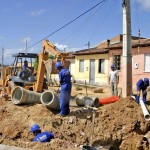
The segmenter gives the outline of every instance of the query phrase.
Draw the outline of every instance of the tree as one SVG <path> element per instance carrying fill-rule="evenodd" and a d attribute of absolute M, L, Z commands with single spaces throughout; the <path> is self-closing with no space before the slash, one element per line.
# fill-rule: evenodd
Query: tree
<path fill-rule="evenodd" d="M 37 71 L 38 67 L 38 58 L 35 58 L 34 61 L 34 65 L 33 63 L 34 69 L 35 70 Z"/>
<path fill-rule="evenodd" d="M 34 69 L 35 70 L 37 71 L 38 67 L 38 58 L 35 58 L 34 61 L 34 65 L 33 63 Z M 50 55 L 49 54 L 48 59 L 54 60 L 56 58 L 52 55 Z"/>
<path fill-rule="evenodd" d="M 56 58 L 52 55 L 50 55 L 49 54 L 48 59 L 54 60 Z"/>

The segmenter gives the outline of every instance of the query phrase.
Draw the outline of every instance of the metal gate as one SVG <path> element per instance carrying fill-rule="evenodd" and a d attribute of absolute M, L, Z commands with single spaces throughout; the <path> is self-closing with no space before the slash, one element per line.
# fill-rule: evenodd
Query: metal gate
<path fill-rule="evenodd" d="M 94 84 L 95 82 L 95 59 L 91 59 L 90 62 L 90 73 L 89 82 L 90 84 Z"/>

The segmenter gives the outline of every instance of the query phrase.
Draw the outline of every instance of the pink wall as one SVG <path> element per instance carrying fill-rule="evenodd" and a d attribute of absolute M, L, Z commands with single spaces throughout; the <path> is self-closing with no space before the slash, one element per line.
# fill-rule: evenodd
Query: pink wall
<path fill-rule="evenodd" d="M 132 72 L 133 76 L 132 81 L 133 79 L 132 83 L 133 81 L 133 87 L 134 87 L 136 86 L 136 82 L 141 78 L 147 77 L 150 78 L 150 72 L 145 72 L 145 63 L 144 65 L 145 61 L 145 54 L 150 54 L 150 47 L 141 47 L 140 49 L 139 47 L 139 52 L 138 52 L 138 48 L 134 48 L 133 51 L 133 57 L 132 61 L 133 63 L 133 70 Z M 137 62 L 138 66 L 136 69 L 135 65 Z"/>
<path fill-rule="evenodd" d="M 140 47 L 138 52 L 138 48 L 132 48 L 132 52 L 133 56 L 132 61 L 133 66 L 132 68 L 132 75 L 133 73 L 132 84 L 133 88 L 136 87 L 136 82 L 141 78 L 147 77 L 150 78 L 150 72 L 144 72 L 145 67 L 144 62 L 145 64 L 145 59 L 144 54 L 150 54 L 150 46 L 148 47 Z M 113 59 L 113 55 L 122 55 L 122 49 L 119 49 L 115 50 L 110 50 L 109 53 L 109 66 L 108 68 L 110 72 L 110 65 L 114 62 L 112 61 Z M 122 87 L 122 67 L 119 72 L 118 70 L 119 74 L 120 81 L 119 83 L 119 87 Z M 136 64 L 138 65 L 137 69 L 135 66 L 134 68 L 135 64 Z"/>

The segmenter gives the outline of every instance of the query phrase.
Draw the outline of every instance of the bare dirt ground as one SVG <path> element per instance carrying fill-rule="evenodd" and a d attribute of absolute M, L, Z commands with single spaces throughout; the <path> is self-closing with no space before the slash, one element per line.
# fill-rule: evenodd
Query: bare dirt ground
<path fill-rule="evenodd" d="M 21 147 L 26 148 L 30 148 L 40 150 L 80 150 L 82 145 L 89 145 L 91 141 L 92 133 L 92 109 L 83 109 L 82 107 L 78 107 L 73 99 L 77 94 L 82 93 L 86 94 L 86 89 L 76 91 L 74 86 L 72 91 L 71 110 L 71 114 L 68 116 L 62 118 L 57 115 L 58 112 L 53 112 L 41 104 L 28 105 L 24 105 L 18 106 L 13 104 L 10 99 L 0 99 L 0 143 L 3 144 Z M 148 141 L 145 140 L 144 136 L 149 130 L 148 123 L 144 119 L 142 111 L 141 106 L 136 103 L 128 98 L 124 99 L 120 99 L 119 101 L 99 107 L 96 113 L 94 124 L 94 130 L 92 143 L 93 147 L 97 147 L 97 149 L 134 150 L 148 150 L 149 146 Z M 29 132 L 31 126 L 35 123 L 40 125 L 42 131 L 50 131 L 54 133 L 55 137 L 51 142 L 45 143 L 35 143 L 31 142 L 33 135 Z M 110 93 L 109 88 L 105 88 L 103 93 L 93 93 L 93 89 L 88 88 L 87 93 L 91 95 L 94 95 L 100 98 L 105 97 L 109 97 Z M 138 121 L 137 127 L 133 122 Z M 57 87 L 53 87 L 53 89 L 58 89 Z M 148 104 L 150 99 L 148 95 Z M 106 146 L 110 146 L 111 148 L 106 148 Z M 147 104 L 149 111 L 150 108 Z"/>

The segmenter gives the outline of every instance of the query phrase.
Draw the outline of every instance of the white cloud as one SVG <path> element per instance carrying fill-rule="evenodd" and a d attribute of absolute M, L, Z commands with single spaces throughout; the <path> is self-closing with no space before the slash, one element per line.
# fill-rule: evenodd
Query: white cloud
<path fill-rule="evenodd" d="M 64 45 L 56 43 L 57 44 L 54 44 L 56 47 L 62 51 L 63 51 L 69 47 L 66 45 Z"/>
<path fill-rule="evenodd" d="M 24 50 L 26 49 L 24 48 L 15 48 L 17 49 L 13 48 L 15 49 L 4 49 L 4 64 L 11 65 L 14 61 L 14 57 L 12 57 L 12 55 L 22 52 L 26 52 Z M 27 50 L 27 54 L 28 52 L 31 53 L 37 53 L 38 55 L 38 52 L 35 52 L 38 50 L 34 48 L 29 48 L 31 49 Z M 1 53 L 0 56 L 1 58 Z"/>
<path fill-rule="evenodd" d="M 29 14 L 32 16 L 38 16 L 46 12 L 46 10 L 45 9 L 41 9 L 39 10 L 33 11 Z"/>
<path fill-rule="evenodd" d="M 4 64 L 9 64 L 9 65 L 13 63 L 14 59 L 14 57 L 12 57 L 12 55 L 17 53 L 21 51 L 23 49 L 19 48 L 21 49 L 4 49 Z"/>
<path fill-rule="evenodd" d="M 141 5 L 142 9 L 143 9 L 147 11 L 150 11 L 150 0 L 135 0 Z"/>
<path fill-rule="evenodd" d="M 22 48 L 5 49 L 4 52 L 4 64 L 11 65 L 14 61 L 14 57 L 11 56 L 20 52 L 25 52 L 25 51 L 25 47 Z M 63 52 L 65 48 L 66 52 L 76 51 L 78 50 L 85 49 L 85 47 L 81 48 L 70 48 L 66 45 L 56 43 L 55 46 L 62 52 Z M 26 51 L 28 53 L 36 53 L 38 54 L 41 49 L 41 47 L 32 47 Z M 22 39 L 22 42 L 25 42 L 26 40 L 26 38 Z M 0 53 L 0 57 L 1 59 L 1 55 Z"/>
<path fill-rule="evenodd" d="M 70 53 L 71 50 L 72 52 L 75 51 L 81 50 L 86 48 L 70 48 L 68 49 Z"/>
<path fill-rule="evenodd" d="M 53 44 L 61 51 L 67 50 L 66 51 L 66 52 L 77 51 L 77 50 L 86 49 L 88 47 L 76 48 L 71 47 L 73 48 L 68 47 L 68 45 L 65 45 L 56 43 L 57 44 Z"/>

